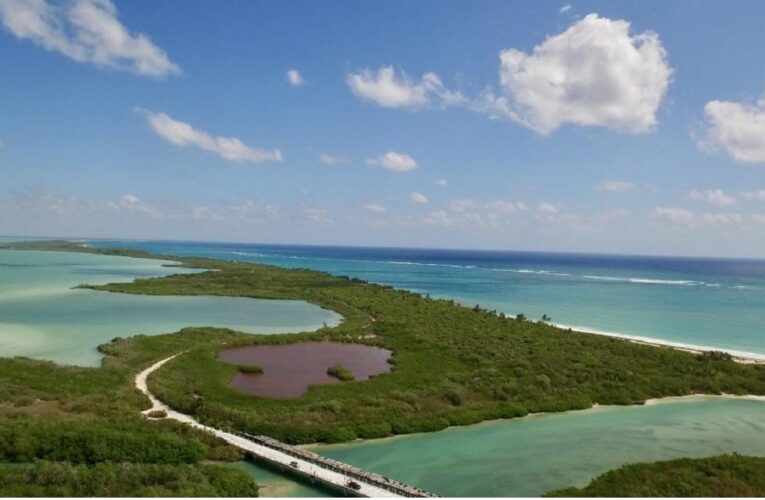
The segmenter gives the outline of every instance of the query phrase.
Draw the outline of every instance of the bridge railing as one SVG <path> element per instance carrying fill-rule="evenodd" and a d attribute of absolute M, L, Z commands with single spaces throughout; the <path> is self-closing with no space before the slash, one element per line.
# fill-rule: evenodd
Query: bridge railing
<path fill-rule="evenodd" d="M 377 474 L 368 472 L 349 465 L 287 444 L 267 436 L 250 434 L 241 432 L 232 432 L 236 435 L 260 445 L 309 462 L 322 468 L 327 469 L 345 476 L 405 497 L 436 497 L 432 493 L 388 478 Z"/>

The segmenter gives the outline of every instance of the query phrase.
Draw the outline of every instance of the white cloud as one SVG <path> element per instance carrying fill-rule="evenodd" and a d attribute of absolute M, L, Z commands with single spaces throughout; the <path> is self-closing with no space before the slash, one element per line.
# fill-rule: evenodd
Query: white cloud
<path fill-rule="evenodd" d="M 765 214 L 753 214 L 750 216 L 753 222 L 761 224 L 765 224 Z"/>
<path fill-rule="evenodd" d="M 99 66 L 129 71 L 142 75 L 160 77 L 181 72 L 180 67 L 169 59 L 165 52 L 154 44 L 146 34 L 132 34 L 117 18 L 117 11 L 111 0 L 76 0 L 64 6 L 57 4 L 52 5 L 43 0 L 1 0 L 0 5 L 0 18 L 5 28 L 18 38 L 29 40 L 47 50 L 60 53 L 78 62 L 89 63 Z"/>
<path fill-rule="evenodd" d="M 572 6 L 570 4 L 566 4 L 561 7 L 560 6 L 559 13 L 561 14 L 565 13 L 571 10 Z"/>
<path fill-rule="evenodd" d="M 508 213 L 523 212 L 528 211 L 528 207 L 525 203 L 521 202 L 513 202 L 501 200 L 494 200 L 489 202 L 485 206 L 486 208 L 494 212 L 503 214 Z"/>
<path fill-rule="evenodd" d="M 329 216 L 329 212 L 325 209 L 319 208 L 303 208 L 300 212 L 301 218 L 314 222 L 324 224 L 333 224 L 334 220 Z"/>
<path fill-rule="evenodd" d="M 765 189 L 758 189 L 760 190 L 751 191 L 742 193 L 742 197 L 747 200 L 752 201 L 761 201 L 765 202 Z"/>
<path fill-rule="evenodd" d="M 597 189 L 603 191 L 617 192 L 621 192 L 633 189 L 635 187 L 634 183 L 626 181 L 608 180 L 604 180 L 597 185 Z"/>
<path fill-rule="evenodd" d="M 323 164 L 332 166 L 346 164 L 350 161 L 348 158 L 339 155 L 335 155 L 324 153 L 319 155 L 318 160 Z"/>
<path fill-rule="evenodd" d="M 379 214 L 386 212 L 386 208 L 383 206 L 379 204 L 375 203 L 371 203 L 364 205 L 363 208 L 368 211 Z"/>
<path fill-rule="evenodd" d="M 439 211 L 434 211 L 427 214 L 422 218 L 422 222 L 426 224 L 433 225 L 448 226 L 452 225 L 454 221 L 450 217 L 448 213 L 442 210 L 437 210 Z"/>
<path fill-rule="evenodd" d="M 401 172 L 412 171 L 417 167 L 417 163 L 414 158 L 406 154 L 390 151 L 373 159 L 368 159 L 367 164 L 380 166 L 389 170 Z"/>
<path fill-rule="evenodd" d="M 139 110 L 146 118 L 153 131 L 174 145 L 182 147 L 189 146 L 194 146 L 207 151 L 212 152 L 227 160 L 238 162 L 244 162 L 259 163 L 267 161 L 283 161 L 281 150 L 266 150 L 248 146 L 237 138 L 219 137 L 211 136 L 205 132 L 194 129 L 190 124 L 176 120 L 164 113 L 154 112 L 146 110 Z"/>
<path fill-rule="evenodd" d="M 161 210 L 131 194 L 125 194 L 115 202 L 110 202 L 106 205 L 115 210 L 122 210 L 130 212 L 136 212 L 146 214 L 156 218 L 160 218 L 164 216 Z"/>
<path fill-rule="evenodd" d="M 689 226 L 693 224 L 695 220 L 695 215 L 690 211 L 677 207 L 656 207 L 654 210 L 654 217 L 658 219 L 680 225 Z"/>
<path fill-rule="evenodd" d="M 540 202 L 537 207 L 537 212 L 544 215 L 552 215 L 560 213 L 560 209 L 554 205 L 546 202 Z"/>
<path fill-rule="evenodd" d="M 713 190 L 700 191 L 696 190 L 690 192 L 689 197 L 695 201 L 700 201 L 720 207 L 735 205 L 737 202 L 736 198 L 726 194 L 720 189 L 715 189 Z"/>
<path fill-rule="evenodd" d="M 743 222 L 743 216 L 738 213 L 704 213 L 701 217 L 703 222 L 708 224 L 723 225 L 741 225 Z"/>
<path fill-rule="evenodd" d="M 437 180 L 433 183 L 435 184 L 442 187 L 446 186 L 448 183 L 446 179 L 444 178 L 442 178 Z"/>
<path fill-rule="evenodd" d="M 461 93 L 448 90 L 444 86 L 439 76 L 434 73 L 425 73 L 419 81 L 413 80 L 403 72 L 398 76 L 392 66 L 380 67 L 376 72 L 369 69 L 364 69 L 356 73 L 349 73 L 346 77 L 346 81 L 354 94 L 363 99 L 371 101 L 383 107 L 400 108 L 419 108 L 431 105 L 447 106 L 460 104 L 466 101 Z"/>
<path fill-rule="evenodd" d="M 286 77 L 289 84 L 293 86 L 301 86 L 305 84 L 305 82 L 300 72 L 296 69 L 289 69 L 286 74 Z"/>
<path fill-rule="evenodd" d="M 639 133 L 650 131 L 656 123 L 656 112 L 665 94 L 673 71 L 667 64 L 666 53 L 657 34 L 649 31 L 630 36 L 630 23 L 623 20 L 611 20 L 591 13 L 560 34 L 549 37 L 529 54 L 515 49 L 505 49 L 500 54 L 500 79 L 505 95 L 498 97 L 489 92 L 472 107 L 494 117 L 510 119 L 530 128 L 541 134 L 548 134 L 566 123 L 588 126 L 603 126 L 626 132 Z"/>
<path fill-rule="evenodd" d="M 194 220 L 206 221 L 221 222 L 225 220 L 225 217 L 213 209 L 209 207 L 205 206 L 199 207 L 193 207 L 191 211 L 191 218 Z"/>
<path fill-rule="evenodd" d="M 765 163 L 765 99 L 761 99 L 754 105 L 723 101 L 710 101 L 704 107 L 707 129 L 705 137 L 699 142 L 703 148 L 712 147 L 722 147 L 735 161 L 743 163 Z"/>
<path fill-rule="evenodd" d="M 413 203 L 420 204 L 425 204 L 429 201 L 428 197 L 421 193 L 417 192 L 412 192 L 410 195 L 410 199 Z"/>

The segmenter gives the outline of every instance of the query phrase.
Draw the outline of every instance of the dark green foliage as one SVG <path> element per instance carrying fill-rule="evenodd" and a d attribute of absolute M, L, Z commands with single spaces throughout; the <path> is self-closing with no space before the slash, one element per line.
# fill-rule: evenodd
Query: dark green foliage
<path fill-rule="evenodd" d="M 104 418 L 146 408 L 148 401 L 131 388 L 132 378 L 137 371 L 164 357 L 185 352 L 149 377 L 149 386 L 164 402 L 213 426 L 266 434 L 294 443 L 337 440 L 436 430 L 446 427 L 537 412 L 586 408 L 594 404 L 638 404 L 650 398 L 698 393 L 765 394 L 765 367 L 740 364 L 719 355 L 700 355 L 562 329 L 543 323 L 505 317 L 488 311 L 461 306 L 450 300 L 433 300 L 414 293 L 313 271 L 206 259 L 172 257 L 188 266 L 217 270 L 92 287 L 103 291 L 160 295 L 211 295 L 304 300 L 338 312 L 346 318 L 341 325 L 311 333 L 275 335 L 247 335 L 223 329 L 189 328 L 174 334 L 116 340 L 99 348 L 106 356 L 102 369 L 66 368 L 34 361 L 0 359 L 0 399 L 11 402 L 54 401 L 67 412 L 92 413 Z M 302 397 L 292 400 L 259 398 L 239 393 L 230 382 L 238 367 L 218 361 L 218 352 L 225 347 L 259 344 L 290 343 L 306 340 L 329 340 L 378 346 L 391 350 L 393 371 L 360 383 L 315 385 Z M 87 251 L 70 245 L 69 250 Z"/>
<path fill-rule="evenodd" d="M 213 464 L 184 465 L 115 463 L 101 463 L 94 465 L 75 465 L 63 462 L 40 462 L 33 465 L 13 466 L 0 464 L 0 495 L 17 497 L 159 497 L 252 497 L 257 496 L 257 488 L 249 475 L 242 471 Z"/>
<path fill-rule="evenodd" d="M 249 374 L 263 374 L 263 369 L 260 365 L 254 364 L 249 365 L 238 365 L 237 369 L 240 373 Z"/>
<path fill-rule="evenodd" d="M 732 355 L 726 352 L 714 351 L 707 351 L 702 354 L 703 358 L 713 361 L 728 361 L 732 359 Z"/>
<path fill-rule="evenodd" d="M 33 418 L 0 420 L 0 462 L 28 462 L 36 460 L 64 461 L 76 463 L 92 464 L 107 461 L 116 461 L 150 463 L 195 463 L 206 458 L 210 448 L 185 427 L 174 422 L 147 422 L 137 417 L 129 417 L 119 421 L 89 419 L 51 422 L 40 418 Z"/>
<path fill-rule="evenodd" d="M 626 465 L 597 477 L 584 488 L 569 488 L 550 492 L 547 496 L 616 497 L 765 497 L 765 457 L 750 457 L 734 454 L 698 459 L 686 458 L 668 461 Z"/>
<path fill-rule="evenodd" d="M 336 378 L 342 381 L 351 381 L 355 380 L 355 376 L 351 371 L 344 367 L 340 365 L 333 365 L 327 369 L 327 374 Z"/>

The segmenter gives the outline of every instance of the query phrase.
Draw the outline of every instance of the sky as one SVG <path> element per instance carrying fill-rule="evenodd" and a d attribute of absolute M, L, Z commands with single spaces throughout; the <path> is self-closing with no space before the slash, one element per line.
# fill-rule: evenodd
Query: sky
<path fill-rule="evenodd" d="M 547 1 L 218 1 L 0 0 L 0 235 L 136 238 L 311 244 L 464 248 L 747 257 L 765 257 L 765 3 L 758 1 Z"/>

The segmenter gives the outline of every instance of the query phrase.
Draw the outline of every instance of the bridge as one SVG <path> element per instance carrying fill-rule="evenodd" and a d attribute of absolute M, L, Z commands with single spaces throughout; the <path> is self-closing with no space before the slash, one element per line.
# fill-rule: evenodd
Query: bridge
<path fill-rule="evenodd" d="M 348 495 L 366 497 L 436 497 L 432 493 L 404 484 L 381 475 L 365 471 L 352 466 L 282 442 L 267 436 L 225 431 L 202 424 L 193 417 L 174 410 L 154 396 L 148 389 L 147 380 L 149 375 L 180 354 L 176 354 L 157 362 L 137 375 L 135 379 L 135 387 L 148 397 L 152 404 L 151 408 L 142 412 L 146 415 L 158 411 L 165 412 L 166 417 L 189 425 L 212 434 L 247 453 L 251 457 L 268 463 L 290 473 L 324 485 Z"/>

